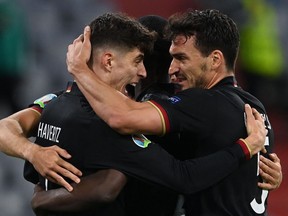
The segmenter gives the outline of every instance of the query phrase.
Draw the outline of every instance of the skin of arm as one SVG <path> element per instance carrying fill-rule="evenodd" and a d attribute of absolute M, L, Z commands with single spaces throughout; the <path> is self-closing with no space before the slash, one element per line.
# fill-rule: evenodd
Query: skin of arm
<path fill-rule="evenodd" d="M 30 133 L 37 127 L 40 116 L 39 113 L 30 109 L 26 109 L 5 118 L 0 121 L 0 150 L 4 153 L 10 156 L 22 158 L 31 161 L 33 156 L 35 147 L 26 137 L 30 136 Z"/>
<path fill-rule="evenodd" d="M 48 212 L 75 212 L 97 208 L 97 206 L 106 204 L 114 201 L 119 194 L 126 183 L 127 179 L 125 175 L 120 172 L 116 170 L 110 169 L 105 170 L 101 170 L 95 173 L 85 177 L 81 178 L 81 182 L 78 184 L 72 183 L 74 190 L 71 192 L 69 192 L 63 188 L 45 191 L 38 185 L 35 186 L 34 194 L 31 203 L 33 211 L 38 215 L 43 215 Z"/>
<path fill-rule="evenodd" d="M 82 175 L 81 171 L 60 157 L 68 159 L 71 157 L 65 150 L 60 148 L 57 146 L 46 147 L 42 147 L 31 142 L 28 138 L 38 125 L 41 114 L 35 110 L 31 108 L 27 108 L 9 116 L 5 118 L 0 121 L 0 150 L 4 153 L 10 156 L 15 157 L 21 158 L 30 162 L 41 175 L 47 178 L 51 181 L 55 183 L 59 184 L 63 186 L 70 191 L 73 189 L 69 183 L 63 179 L 62 175 L 69 178 L 75 182 L 79 182 L 80 180 L 78 176 Z"/>

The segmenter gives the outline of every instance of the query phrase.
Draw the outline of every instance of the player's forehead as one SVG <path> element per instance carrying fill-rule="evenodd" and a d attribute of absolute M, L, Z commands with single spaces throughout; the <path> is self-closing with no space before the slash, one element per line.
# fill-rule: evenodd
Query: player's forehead
<path fill-rule="evenodd" d="M 184 35 L 177 35 L 172 41 L 169 51 L 172 56 L 177 55 L 188 55 L 197 52 L 199 52 L 197 48 L 195 46 L 195 38 L 194 36 L 188 37 Z"/>

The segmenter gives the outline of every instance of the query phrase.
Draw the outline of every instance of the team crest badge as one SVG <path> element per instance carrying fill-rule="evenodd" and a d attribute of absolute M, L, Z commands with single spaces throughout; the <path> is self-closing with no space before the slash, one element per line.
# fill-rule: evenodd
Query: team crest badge
<path fill-rule="evenodd" d="M 132 139 L 134 143 L 138 146 L 142 148 L 144 148 L 148 147 L 148 146 L 151 142 L 150 140 L 146 138 L 143 134 L 135 134 L 137 135 L 132 135 Z"/>

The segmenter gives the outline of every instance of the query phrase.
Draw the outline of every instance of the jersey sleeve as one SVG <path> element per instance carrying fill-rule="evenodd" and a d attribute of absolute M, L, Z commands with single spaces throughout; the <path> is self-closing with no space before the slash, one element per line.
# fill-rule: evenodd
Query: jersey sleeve
<path fill-rule="evenodd" d="M 208 110 L 208 106 L 209 107 L 213 98 L 204 90 L 192 89 L 188 89 L 190 90 L 183 91 L 173 96 L 168 99 L 163 99 L 155 97 L 151 98 L 149 102 L 158 112 L 162 120 L 163 130 L 163 134 L 174 132 L 181 132 L 188 128 L 190 132 L 198 133 L 200 131 L 209 123 L 208 119 L 211 114 Z"/>
<path fill-rule="evenodd" d="M 42 113 L 43 110 L 48 103 L 56 98 L 60 95 L 63 94 L 64 91 L 58 91 L 56 92 L 47 94 L 35 100 L 34 101 L 33 103 L 28 106 L 29 107 L 35 110 L 40 113 Z"/>
<path fill-rule="evenodd" d="M 242 160 L 246 157 L 240 145 L 235 144 L 223 150 L 205 157 L 182 161 L 176 159 L 158 145 L 146 140 L 142 137 L 135 138 L 127 136 L 124 138 L 119 135 L 117 142 L 111 145 L 101 148 L 99 147 L 97 151 L 93 153 L 95 157 L 93 166 L 101 169 L 112 168 L 119 170 L 129 176 L 155 184 L 163 186 L 179 193 L 188 194 L 196 192 L 212 185 L 219 181 L 232 172 L 237 169 Z"/>
<path fill-rule="evenodd" d="M 37 99 L 31 104 L 27 107 L 29 107 L 35 110 L 40 113 L 42 113 L 43 110 L 47 104 L 65 92 L 62 89 L 61 91 L 57 91 L 52 93 L 47 94 Z M 30 162 L 26 161 L 25 160 L 23 172 L 24 179 L 34 184 L 36 184 L 39 182 L 39 178 L 38 173 Z"/>

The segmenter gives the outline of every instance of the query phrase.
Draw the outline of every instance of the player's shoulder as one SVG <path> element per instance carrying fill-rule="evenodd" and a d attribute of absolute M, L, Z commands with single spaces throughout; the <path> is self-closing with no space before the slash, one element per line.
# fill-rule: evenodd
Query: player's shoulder
<path fill-rule="evenodd" d="M 204 105 L 206 104 L 208 105 L 215 102 L 213 101 L 217 98 L 214 96 L 218 94 L 216 92 L 209 89 L 195 88 L 190 88 L 179 92 L 169 98 L 169 101 L 175 104 L 179 102 L 182 102 L 191 104 L 195 104 L 195 103 L 199 105 L 199 103 Z"/>

